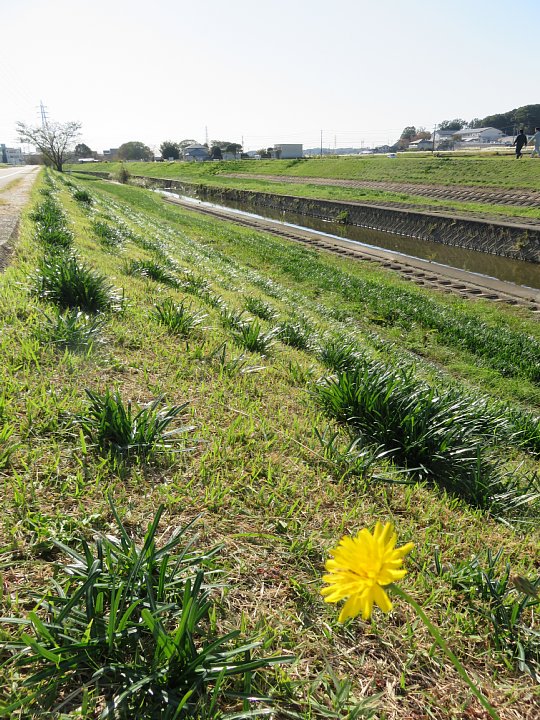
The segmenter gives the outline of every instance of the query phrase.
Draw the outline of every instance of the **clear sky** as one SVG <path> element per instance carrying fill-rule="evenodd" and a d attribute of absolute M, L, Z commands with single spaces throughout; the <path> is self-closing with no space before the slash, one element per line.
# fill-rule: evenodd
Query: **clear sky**
<path fill-rule="evenodd" d="M 245 149 L 256 149 L 277 143 L 300 142 L 306 147 L 319 146 L 321 129 L 325 147 L 393 143 L 407 124 L 429 128 L 440 121 L 460 117 L 468 120 L 540 101 L 540 0 L 523 0 L 518 3 L 495 0 L 271 0 L 0 0 L 0 143 L 16 144 L 15 121 L 39 124 L 39 101 L 45 104 L 49 118 L 60 121 L 77 120 L 83 123 L 81 140 L 97 151 L 137 139 L 156 149 L 164 139 L 226 140 L 244 143 Z"/>

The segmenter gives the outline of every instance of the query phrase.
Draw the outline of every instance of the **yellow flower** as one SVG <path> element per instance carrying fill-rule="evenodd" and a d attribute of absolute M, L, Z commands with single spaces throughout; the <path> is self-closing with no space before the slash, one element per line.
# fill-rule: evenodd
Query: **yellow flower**
<path fill-rule="evenodd" d="M 343 622 L 361 613 L 364 620 L 371 618 L 374 603 L 384 612 L 390 612 L 392 605 L 383 587 L 403 578 L 407 571 L 402 568 L 404 556 L 410 552 L 415 544 L 409 543 L 399 548 L 395 548 L 397 536 L 391 523 L 387 523 L 384 527 L 378 521 L 372 535 L 367 529 L 363 529 L 354 537 L 344 536 L 337 547 L 331 551 L 333 558 L 328 560 L 325 567 L 329 574 L 323 576 L 323 581 L 329 585 L 321 590 L 326 602 L 332 603 L 348 598 L 340 613 L 339 622 Z"/>

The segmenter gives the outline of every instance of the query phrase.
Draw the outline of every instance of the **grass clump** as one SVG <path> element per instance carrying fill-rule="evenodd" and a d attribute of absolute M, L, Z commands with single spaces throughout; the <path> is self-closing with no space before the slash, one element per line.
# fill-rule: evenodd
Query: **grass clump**
<path fill-rule="evenodd" d="M 300 350 L 309 350 L 311 346 L 314 330 L 306 324 L 302 322 L 298 322 L 286 321 L 280 325 L 280 329 L 279 340 L 285 344 Z"/>
<path fill-rule="evenodd" d="M 264 320 L 272 321 L 277 315 L 276 311 L 271 305 L 260 298 L 253 296 L 249 296 L 245 298 L 244 304 L 247 311 Z"/>
<path fill-rule="evenodd" d="M 90 352 L 95 344 L 101 342 L 101 334 L 104 322 L 103 316 L 91 316 L 76 308 L 73 308 L 63 311 L 56 307 L 52 314 L 45 315 L 45 323 L 40 333 L 44 341 L 52 344 L 60 350 L 68 350 L 72 352 Z"/>
<path fill-rule="evenodd" d="M 337 338 L 329 338 L 321 343 L 316 352 L 317 359 L 326 367 L 332 371 L 337 372 L 342 372 L 354 369 L 358 364 L 361 357 L 356 344 Z"/>
<path fill-rule="evenodd" d="M 102 394 L 86 390 L 89 401 L 86 415 L 79 420 L 83 433 L 100 453 L 114 461 L 129 462 L 136 460 L 150 461 L 159 453 L 170 452 L 177 448 L 182 436 L 194 429 L 192 426 L 171 427 L 177 418 L 188 407 L 186 403 L 159 410 L 164 396 L 159 396 L 148 405 L 137 410 L 133 410 L 131 401 L 124 402 L 118 390 L 112 392 L 108 389 Z"/>
<path fill-rule="evenodd" d="M 92 230 L 102 246 L 107 249 L 114 249 L 122 245 L 123 239 L 121 232 L 116 228 L 103 221 L 97 220 L 92 223 Z"/>
<path fill-rule="evenodd" d="M 203 297 L 209 292 L 210 288 L 208 281 L 202 276 L 196 274 L 186 269 L 182 274 L 179 281 L 179 286 L 184 291 L 193 295 Z"/>
<path fill-rule="evenodd" d="M 410 369 L 387 367 L 381 363 L 365 359 L 357 362 L 357 369 L 340 371 L 336 376 L 327 378 L 315 388 L 316 397 L 328 413 L 339 421 L 347 423 L 353 433 L 367 444 L 378 444 L 390 451 L 394 460 L 421 478 L 427 478 L 464 498 L 474 506 L 487 509 L 503 489 L 493 467 L 483 458 L 486 441 L 482 438 L 489 422 L 468 398 L 463 398 L 450 391 L 438 391 L 418 382 Z"/>
<path fill-rule="evenodd" d="M 233 376 L 239 374 L 249 374 L 263 370 L 264 366 L 259 366 L 249 365 L 246 357 L 242 354 L 236 356 L 227 354 L 227 343 L 225 342 L 220 345 L 208 355 L 207 359 L 210 363 L 216 365 L 219 369 L 221 375 Z"/>
<path fill-rule="evenodd" d="M 540 604 L 540 576 L 533 581 L 512 574 L 510 562 L 506 562 L 501 570 L 502 548 L 495 553 L 488 549 L 485 557 L 476 555 L 472 558 L 450 565 L 443 565 L 439 551 L 435 553 L 435 574 L 450 582 L 454 589 L 464 593 L 473 613 L 489 623 L 490 629 L 489 637 L 495 648 L 509 657 L 521 669 L 540 683 L 540 634 L 535 627 L 534 611 Z"/>
<path fill-rule="evenodd" d="M 72 194 L 73 198 L 77 201 L 88 206 L 92 205 L 93 199 L 91 195 L 87 190 L 83 189 L 75 189 Z"/>
<path fill-rule="evenodd" d="M 14 430 L 11 424 L 4 422 L 0 427 L 0 470 L 8 466 L 12 455 L 18 445 L 11 440 Z"/>
<path fill-rule="evenodd" d="M 158 508 L 140 546 L 128 533 L 112 503 L 117 535 L 100 535 L 92 546 L 81 539 L 81 553 L 55 540 L 55 544 L 69 559 L 61 566 L 53 587 L 26 618 L 3 618 L 4 622 L 20 623 L 28 629 L 11 646 L 13 666 L 30 672 L 5 709 L 6 715 L 20 710 L 53 713 L 73 711 L 82 704 L 98 718 L 154 718 L 223 717 L 219 708 L 224 705 L 266 706 L 266 713 L 272 710 L 272 699 L 257 696 L 252 675 L 262 668 L 291 661 L 291 657 L 254 657 L 261 643 L 253 640 L 240 641 L 240 630 L 219 634 L 208 620 L 212 607 L 211 594 L 216 585 L 213 572 L 206 567 L 219 547 L 205 553 L 194 551 L 185 537 L 193 522 L 176 530 L 159 549 L 156 538 L 163 507 Z M 239 713 L 234 717 L 249 717 L 251 713 Z"/>
<path fill-rule="evenodd" d="M 263 355 L 267 354 L 275 343 L 278 337 L 281 329 L 275 328 L 265 332 L 257 319 L 253 321 L 244 323 L 237 327 L 232 328 L 232 334 L 234 342 L 239 346 L 244 348 L 252 352 L 257 352 Z"/>
<path fill-rule="evenodd" d="M 139 276 L 159 282 L 172 287 L 178 287 L 179 283 L 177 278 L 170 271 L 166 266 L 153 260 L 133 260 L 126 266 L 126 273 L 129 275 Z"/>
<path fill-rule="evenodd" d="M 53 196 L 49 194 L 46 198 L 30 215 L 30 219 L 34 221 L 36 226 L 36 238 L 43 245 L 47 251 L 54 251 L 70 249 L 73 244 L 73 234 L 67 226 L 67 220 L 62 210 L 55 200 Z"/>
<path fill-rule="evenodd" d="M 238 330 L 248 322 L 247 318 L 244 310 L 238 312 L 236 309 L 227 307 L 224 303 L 221 303 L 219 307 L 219 314 L 221 323 L 224 328 Z"/>
<path fill-rule="evenodd" d="M 71 255 L 61 254 L 45 257 L 41 262 L 34 280 L 35 290 L 40 297 L 54 303 L 61 309 L 76 308 L 88 313 L 104 312 L 119 306 L 120 301 L 105 277 Z"/>
<path fill-rule="evenodd" d="M 192 333 L 196 328 L 200 326 L 207 315 L 201 311 L 191 312 L 191 305 L 186 306 L 184 300 L 179 304 L 174 303 L 172 299 L 167 299 L 162 303 L 156 306 L 154 312 L 154 316 L 159 322 L 167 327 L 172 332 L 186 337 Z"/>

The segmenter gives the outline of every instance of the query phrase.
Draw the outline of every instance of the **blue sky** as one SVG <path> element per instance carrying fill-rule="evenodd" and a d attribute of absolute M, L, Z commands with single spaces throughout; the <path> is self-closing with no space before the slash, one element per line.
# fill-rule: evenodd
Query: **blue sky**
<path fill-rule="evenodd" d="M 497 0 L 455 0 L 451 2 L 408 0 L 275 0 L 271 2 L 247 0 L 152 0 L 0 0 L 1 35 L 0 44 L 0 142 L 15 143 L 15 121 L 38 123 L 38 105 L 42 99 L 52 119 L 82 121 L 84 141 L 97 151 L 138 139 L 155 148 L 165 139 L 228 140 L 243 143 L 248 150 L 284 142 L 302 142 L 305 147 L 319 145 L 321 129 L 325 147 L 394 142 L 407 124 L 426 127 L 457 116 L 470 119 L 540 101 L 538 84 L 540 0 L 525 0 L 517 5 Z"/>

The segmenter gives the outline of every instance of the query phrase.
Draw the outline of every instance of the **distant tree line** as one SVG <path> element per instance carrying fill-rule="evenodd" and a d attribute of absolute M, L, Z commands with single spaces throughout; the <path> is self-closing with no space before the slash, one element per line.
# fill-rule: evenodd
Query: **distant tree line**
<path fill-rule="evenodd" d="M 502 131 L 506 134 L 515 134 L 516 130 L 522 128 L 529 133 L 533 132 L 535 127 L 540 127 L 540 104 L 530 104 L 514 109 L 507 112 L 490 115 L 482 118 L 474 118 L 468 122 L 460 118 L 452 120 L 445 120 L 438 125 L 438 128 L 442 130 L 453 130 L 458 131 L 465 127 L 475 128 L 484 127 L 493 127 Z"/>

